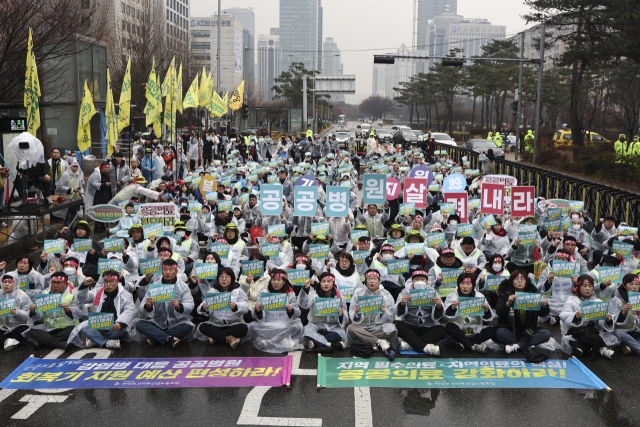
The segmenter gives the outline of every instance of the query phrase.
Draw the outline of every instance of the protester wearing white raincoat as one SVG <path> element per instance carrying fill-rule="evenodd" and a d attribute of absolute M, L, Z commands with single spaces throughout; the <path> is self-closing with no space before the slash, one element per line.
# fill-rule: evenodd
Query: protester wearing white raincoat
<path fill-rule="evenodd" d="M 68 201 L 74 201 L 84 197 L 84 173 L 80 168 L 76 159 L 71 157 L 69 168 L 63 172 L 56 183 L 56 195 L 66 197 Z M 64 225 L 68 227 L 71 223 L 78 209 L 77 206 L 73 211 L 73 216 L 68 217 L 69 209 L 64 209 L 56 211 L 52 213 L 56 217 L 64 219 L 67 218 L 69 222 L 65 221 Z"/>
<path fill-rule="evenodd" d="M 0 317 L 0 330 L 2 334 L 0 338 L 4 343 L 4 351 L 10 351 L 25 340 L 23 334 L 29 329 L 30 323 L 30 307 L 32 303 L 28 295 L 19 288 L 19 282 L 17 273 L 11 272 L 2 276 L 2 287 L 0 290 L 0 299 L 15 299 L 15 307 L 11 311 L 11 315 L 4 317 Z"/>

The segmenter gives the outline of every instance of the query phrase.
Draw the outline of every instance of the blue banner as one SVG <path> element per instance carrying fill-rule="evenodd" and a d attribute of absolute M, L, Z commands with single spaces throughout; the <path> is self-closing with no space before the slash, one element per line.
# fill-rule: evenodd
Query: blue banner
<path fill-rule="evenodd" d="M 384 204 L 386 201 L 386 174 L 364 174 L 363 196 L 365 204 Z"/>
<path fill-rule="evenodd" d="M 317 198 L 318 190 L 317 186 L 313 187 L 305 186 L 296 186 L 294 189 L 294 216 L 300 216 L 313 217 L 316 215 L 317 207 Z"/>
<path fill-rule="evenodd" d="M 266 216 L 276 216 L 281 214 L 283 210 L 283 201 L 282 199 L 283 189 L 282 185 L 262 185 L 260 189 L 260 212 Z"/>
<path fill-rule="evenodd" d="M 329 186 L 327 188 L 327 200 L 325 211 L 327 217 L 338 217 L 343 218 L 347 216 L 349 212 L 349 188 L 345 187 Z"/>

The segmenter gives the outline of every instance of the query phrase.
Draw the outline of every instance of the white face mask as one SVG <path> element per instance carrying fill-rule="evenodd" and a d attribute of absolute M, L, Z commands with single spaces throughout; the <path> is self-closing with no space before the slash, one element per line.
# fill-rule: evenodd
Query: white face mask
<path fill-rule="evenodd" d="M 415 281 L 417 282 L 413 282 L 414 287 L 420 289 L 425 289 L 426 287 L 426 282 L 422 281 Z"/>
<path fill-rule="evenodd" d="M 76 269 L 72 267 L 65 267 L 64 269 L 63 267 L 63 272 L 68 275 L 71 275 L 76 273 Z"/>
<path fill-rule="evenodd" d="M 181 206 L 188 206 L 188 204 L 186 203 L 181 203 Z"/>
<path fill-rule="evenodd" d="M 579 230 L 581 229 L 581 225 L 577 224 L 574 224 L 573 227 L 574 230 Z"/>
<path fill-rule="evenodd" d="M 186 236 L 185 235 L 185 231 L 177 231 L 176 234 L 182 237 Z"/>
<path fill-rule="evenodd" d="M 385 254 L 381 256 L 382 260 L 388 261 L 394 259 L 394 255 L 390 254 Z"/>
<path fill-rule="evenodd" d="M 455 220 L 451 220 L 450 223 L 452 225 L 457 225 L 457 221 Z"/>
<path fill-rule="evenodd" d="M 306 265 L 304 264 L 298 264 L 300 265 L 296 265 L 296 269 L 299 270 L 304 270 L 306 269 Z"/>
<path fill-rule="evenodd" d="M 494 264 L 493 263 L 492 268 L 494 272 L 499 272 L 502 268 L 502 264 Z"/>

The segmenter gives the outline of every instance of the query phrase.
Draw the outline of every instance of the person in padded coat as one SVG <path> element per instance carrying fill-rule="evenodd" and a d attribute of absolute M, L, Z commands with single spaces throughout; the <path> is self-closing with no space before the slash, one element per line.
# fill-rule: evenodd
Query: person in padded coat
<path fill-rule="evenodd" d="M 128 185 L 131 180 L 131 172 L 124 159 L 124 156 L 122 152 L 118 152 L 114 154 L 109 170 L 110 181 L 115 188 L 116 193 L 123 189 L 124 187 Z"/>
<path fill-rule="evenodd" d="M 640 356 L 640 312 L 633 310 L 633 306 L 629 300 L 629 292 L 640 292 L 640 278 L 634 274 L 628 274 L 623 277 L 623 282 L 616 291 L 614 296 L 609 303 L 609 312 L 615 321 L 615 329 L 612 333 L 621 341 L 621 350 L 622 354 L 629 354 L 632 350 L 635 354 Z"/>
<path fill-rule="evenodd" d="M 455 340 L 455 346 L 459 351 L 470 350 L 479 353 L 486 353 L 486 348 L 485 341 L 495 339 L 495 327 L 488 325 L 496 316 L 483 294 L 475 290 L 473 281 L 474 275 L 470 273 L 463 273 L 458 278 L 456 291 L 449 295 L 444 305 L 444 315 L 449 321 L 445 327 L 448 335 Z M 483 306 L 484 312 L 482 316 L 475 316 L 461 315 L 458 308 L 460 301 L 460 297 L 483 298 L 484 300 Z"/>
<path fill-rule="evenodd" d="M 505 345 L 505 353 L 510 354 L 522 348 L 525 352 L 528 348 L 547 342 L 550 338 L 550 332 L 538 326 L 538 318 L 548 316 L 550 312 L 549 306 L 545 300 L 541 300 L 541 306 L 539 310 L 521 310 L 515 309 L 516 292 L 538 293 L 536 286 L 532 284 L 524 271 L 517 270 L 510 275 L 509 279 L 502 282 L 498 290 L 498 300 L 496 306 L 496 312 L 498 316 L 499 322 L 496 332 L 496 342 Z"/>

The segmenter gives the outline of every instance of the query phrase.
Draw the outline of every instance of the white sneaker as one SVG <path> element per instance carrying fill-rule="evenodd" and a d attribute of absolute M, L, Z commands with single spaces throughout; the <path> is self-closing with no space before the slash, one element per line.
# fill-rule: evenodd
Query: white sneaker
<path fill-rule="evenodd" d="M 612 355 L 614 354 L 614 351 L 607 347 L 602 347 L 600 350 L 601 357 L 602 356 L 606 358 L 611 359 L 612 359 Z"/>
<path fill-rule="evenodd" d="M 4 350 L 8 352 L 9 351 L 13 350 L 14 348 L 20 344 L 20 343 L 18 340 L 9 338 L 10 339 L 5 340 L 4 345 Z"/>
<path fill-rule="evenodd" d="M 382 350 L 380 351 L 386 352 L 390 347 L 390 343 L 385 339 L 379 339 L 377 342 L 377 346 Z"/>
<path fill-rule="evenodd" d="M 486 353 L 486 345 L 481 343 L 482 344 L 474 344 L 472 347 L 472 351 L 479 353 Z"/>
<path fill-rule="evenodd" d="M 97 346 L 97 344 L 93 342 L 93 341 L 88 338 L 86 338 L 85 344 L 85 348 L 88 349 L 92 348 Z"/>
<path fill-rule="evenodd" d="M 550 325 L 554 326 L 557 322 L 557 320 L 555 316 L 551 316 L 549 320 L 550 321 Z"/>
<path fill-rule="evenodd" d="M 314 348 L 315 344 L 312 340 L 308 340 L 307 347 L 309 349 L 310 349 Z"/>
<path fill-rule="evenodd" d="M 518 344 L 515 344 L 511 345 L 505 345 L 505 350 L 506 354 L 509 354 L 517 352 L 520 348 Z"/>
<path fill-rule="evenodd" d="M 120 350 L 121 348 L 120 344 L 120 340 L 108 340 L 106 344 L 106 348 L 112 349 L 116 349 Z"/>
<path fill-rule="evenodd" d="M 402 351 L 413 351 L 413 349 L 407 342 L 403 340 L 399 340 L 400 342 L 399 349 Z"/>
<path fill-rule="evenodd" d="M 427 344 L 423 350 L 424 353 L 431 355 L 436 356 L 440 355 L 440 347 L 432 344 Z"/>
<path fill-rule="evenodd" d="M 0 221 L 0 227 L 4 228 L 8 227 L 8 224 L 6 222 L 2 221 L 1 223 Z"/>

